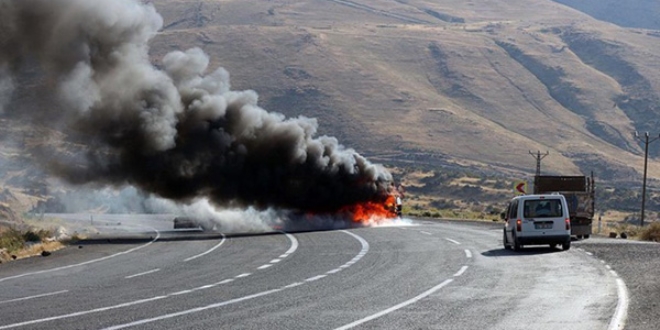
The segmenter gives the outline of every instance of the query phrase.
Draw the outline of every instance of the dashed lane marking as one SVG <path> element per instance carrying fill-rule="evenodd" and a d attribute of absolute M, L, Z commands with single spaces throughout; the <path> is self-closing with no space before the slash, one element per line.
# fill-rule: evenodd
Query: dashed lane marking
<path fill-rule="evenodd" d="M 461 243 L 455 240 L 448 238 L 446 238 L 444 239 L 454 244 L 458 245 L 462 244 Z"/>
<path fill-rule="evenodd" d="M 154 269 L 140 273 L 124 277 L 127 279 L 128 279 L 145 275 L 153 273 L 160 271 L 160 270 L 161 269 L 158 268 Z"/>

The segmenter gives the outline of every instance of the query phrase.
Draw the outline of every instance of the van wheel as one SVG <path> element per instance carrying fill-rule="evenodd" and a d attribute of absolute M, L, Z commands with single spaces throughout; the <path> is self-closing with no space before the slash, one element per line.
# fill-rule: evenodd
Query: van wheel
<path fill-rule="evenodd" d="M 569 250 L 571 246 L 571 242 L 572 241 L 568 240 L 566 242 L 562 244 L 562 249 L 565 251 Z"/>
<path fill-rule="evenodd" d="M 513 250 L 516 251 L 520 251 L 522 248 L 522 246 L 518 240 L 516 235 L 514 231 L 513 234 Z"/>
<path fill-rule="evenodd" d="M 506 233 L 506 229 L 504 229 L 503 232 L 503 244 L 505 249 L 507 250 L 511 250 L 511 247 L 509 243 L 508 245 Z"/>

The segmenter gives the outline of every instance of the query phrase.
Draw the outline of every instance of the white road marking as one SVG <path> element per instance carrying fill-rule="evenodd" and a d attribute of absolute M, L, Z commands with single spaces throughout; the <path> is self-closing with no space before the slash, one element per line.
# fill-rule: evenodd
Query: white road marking
<path fill-rule="evenodd" d="M 149 227 L 156 232 L 156 236 L 154 239 L 147 243 L 122 252 L 117 253 L 107 256 L 99 258 L 86 261 L 81 263 L 58 267 L 39 271 L 31 272 L 3 278 L 0 278 L 0 282 L 8 280 L 27 276 L 40 274 L 62 270 L 80 266 L 86 265 L 97 262 L 102 261 L 115 257 L 133 252 L 148 246 L 155 242 L 156 240 L 160 238 L 160 232 L 154 228 Z"/>
<path fill-rule="evenodd" d="M 193 256 L 190 257 L 184 260 L 184 262 L 187 262 L 196 259 L 212 252 L 218 248 L 224 243 L 226 239 L 224 234 L 220 234 L 222 235 L 222 240 L 216 245 L 210 249 L 200 254 Z"/>
<path fill-rule="evenodd" d="M 454 279 L 448 279 L 436 286 L 411 299 L 377 313 L 367 317 L 335 329 L 336 330 L 342 330 L 349 329 L 380 317 L 407 306 L 416 302 L 428 296 L 437 291 L 443 287 L 451 283 Z"/>
<path fill-rule="evenodd" d="M 193 290 L 182 290 L 184 291 L 179 291 L 174 293 L 168 294 L 171 296 L 173 296 L 185 294 L 193 292 Z"/>
<path fill-rule="evenodd" d="M 251 275 L 251 273 L 245 273 L 235 276 L 235 278 L 241 278 L 246 277 Z"/>
<path fill-rule="evenodd" d="M 310 282 L 318 280 L 323 278 L 327 276 L 328 275 L 319 275 L 306 279 L 305 280 L 306 282 Z"/>
<path fill-rule="evenodd" d="M 110 327 L 103 329 L 106 330 L 116 330 L 126 328 L 157 321 L 176 317 L 193 313 L 199 312 L 232 304 L 248 300 L 267 295 L 284 290 L 282 289 L 274 289 L 272 290 L 266 291 L 243 297 L 234 299 L 227 301 L 221 302 L 214 304 L 178 312 L 164 315 L 156 317 L 123 324 Z"/>
<path fill-rule="evenodd" d="M 457 245 L 460 245 L 461 243 L 452 239 L 446 238 L 444 239 L 446 240 Z"/>
<path fill-rule="evenodd" d="M 215 283 L 219 285 L 223 284 L 226 284 L 234 281 L 234 279 L 226 279 L 217 283 Z"/>
<path fill-rule="evenodd" d="M 338 272 L 342 270 L 341 268 L 338 268 L 331 270 L 325 273 L 328 274 L 333 274 Z"/>
<path fill-rule="evenodd" d="M 158 296 L 156 297 L 148 298 L 125 303 L 117 305 L 99 308 L 67 314 L 61 315 L 40 319 L 11 324 L 0 326 L 0 329 L 7 329 L 19 327 L 51 321 L 79 316 L 94 313 L 131 306 L 162 299 L 167 298 L 167 296 Z"/>
<path fill-rule="evenodd" d="M 85 315 L 117 309 L 150 302 L 192 292 L 200 288 L 195 288 L 190 290 L 179 291 L 165 295 L 133 301 L 111 306 L 82 311 L 45 318 L 0 326 L 0 330 L 13 328 L 42 323 Z M 214 304 L 164 315 L 157 317 L 114 326 L 106 329 L 120 329 L 124 328 L 179 316 L 202 311 L 248 300 L 267 295 L 290 288 L 305 284 L 305 283 L 296 282 L 280 288 L 261 292 L 227 301 L 219 302 Z M 361 243 L 362 247 L 361 252 L 351 260 L 360 260 L 370 248 L 368 242 L 358 235 L 342 230 L 344 232 L 354 237 Z M 295 251 L 299 244 L 293 235 L 285 234 L 291 239 L 292 247 L 287 251 L 287 255 Z M 222 284 L 234 281 L 234 279 L 226 279 L 216 284 Z M 242 277 L 249 276 L 251 273 L 245 273 L 235 277 Z"/>
<path fill-rule="evenodd" d="M 587 252 L 585 251 L 586 254 L 590 256 L 593 256 L 593 253 L 589 252 Z"/>
<path fill-rule="evenodd" d="M 268 268 L 274 265 L 272 264 L 266 264 L 264 265 L 263 265 L 257 268 L 258 269 L 260 270 Z"/>
<path fill-rule="evenodd" d="M 616 278 L 617 287 L 618 301 L 615 312 L 614 316 L 612 318 L 608 327 L 608 330 L 620 330 L 624 329 L 626 321 L 629 302 L 628 293 L 627 288 L 624 282 L 621 278 Z"/>
<path fill-rule="evenodd" d="M 284 287 L 286 289 L 295 287 L 305 284 L 302 282 L 296 282 L 291 284 L 290 284 Z"/>
<path fill-rule="evenodd" d="M 468 268 L 468 266 L 462 266 L 460 270 L 452 276 L 456 277 L 461 276 Z"/>
<path fill-rule="evenodd" d="M 59 291 L 30 296 L 26 297 L 18 298 L 2 301 L 0 301 L 0 304 L 27 300 L 31 299 L 44 297 L 51 296 L 64 293 L 69 292 L 68 290 L 62 290 L 60 291 Z"/>
<path fill-rule="evenodd" d="M 296 238 L 292 235 L 288 233 L 282 232 L 282 233 L 288 237 L 291 242 L 292 243 L 290 248 L 283 254 L 279 256 L 280 259 L 288 257 L 291 254 L 296 251 L 299 245 L 299 244 Z"/>
<path fill-rule="evenodd" d="M 158 268 L 154 269 L 140 273 L 124 277 L 127 279 L 128 279 L 132 278 L 149 274 L 154 273 L 160 271 L 160 270 L 161 269 Z"/>
<path fill-rule="evenodd" d="M 271 263 L 278 263 L 282 260 L 280 259 L 274 259 L 269 262 Z"/>
<path fill-rule="evenodd" d="M 465 253 L 467 258 L 472 258 L 472 254 L 470 250 L 469 249 L 465 249 Z"/>
<path fill-rule="evenodd" d="M 428 235 L 432 235 L 432 233 L 424 231 L 420 231 L 420 233 Z"/>

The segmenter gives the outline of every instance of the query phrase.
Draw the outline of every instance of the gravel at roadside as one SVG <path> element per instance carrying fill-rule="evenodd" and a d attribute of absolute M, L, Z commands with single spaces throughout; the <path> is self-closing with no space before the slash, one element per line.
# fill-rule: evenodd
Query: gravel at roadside
<path fill-rule="evenodd" d="M 613 239 L 594 237 L 586 240 L 574 242 L 574 247 L 593 253 L 594 257 L 604 261 L 616 271 L 626 284 L 629 292 L 629 303 L 628 314 L 625 330 L 655 330 L 660 329 L 660 243 L 641 242 L 619 239 Z"/>

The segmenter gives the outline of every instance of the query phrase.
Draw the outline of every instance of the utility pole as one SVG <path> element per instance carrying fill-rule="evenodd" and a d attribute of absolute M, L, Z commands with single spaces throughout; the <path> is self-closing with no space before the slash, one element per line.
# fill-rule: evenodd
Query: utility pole
<path fill-rule="evenodd" d="M 536 158 L 536 172 L 535 176 L 540 176 L 541 172 L 541 160 L 547 156 L 549 155 L 549 152 L 547 150 L 545 154 L 541 154 L 540 150 L 539 152 L 538 150 L 536 154 L 532 153 L 534 152 L 529 151 L 529 154 Z"/>
<path fill-rule="evenodd" d="M 648 148 L 649 144 L 659 139 L 660 135 L 650 140 L 649 139 L 650 135 L 649 132 L 645 132 L 644 139 L 640 138 L 638 132 L 635 132 L 635 136 L 639 141 L 643 142 L 645 146 L 644 169 L 643 175 L 642 198 L 641 209 L 640 226 L 643 227 L 644 223 L 645 210 L 646 190 L 647 173 L 648 153 Z"/>

